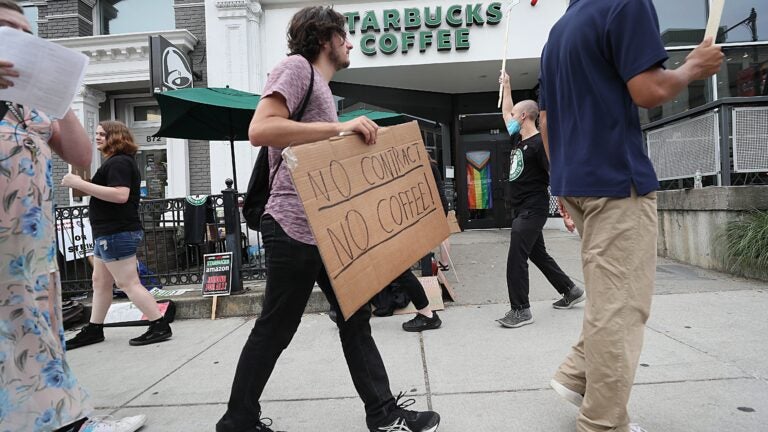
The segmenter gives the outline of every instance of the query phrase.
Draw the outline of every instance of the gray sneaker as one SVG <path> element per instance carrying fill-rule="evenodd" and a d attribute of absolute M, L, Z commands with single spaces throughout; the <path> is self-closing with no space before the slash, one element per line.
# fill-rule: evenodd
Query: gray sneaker
<path fill-rule="evenodd" d="M 510 328 L 516 328 L 521 327 L 525 325 L 532 324 L 534 320 L 531 313 L 529 307 L 528 309 L 518 310 L 511 310 L 502 318 L 497 320 L 503 327 Z"/>
<path fill-rule="evenodd" d="M 552 304 L 555 309 L 571 309 L 574 305 L 584 301 L 586 298 L 585 291 L 581 288 L 574 285 L 567 294 L 563 295 L 563 298 Z"/>

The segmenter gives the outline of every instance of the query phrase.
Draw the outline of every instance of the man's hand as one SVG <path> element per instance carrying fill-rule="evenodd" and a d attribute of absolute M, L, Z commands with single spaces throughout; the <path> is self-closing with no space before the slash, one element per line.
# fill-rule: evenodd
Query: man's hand
<path fill-rule="evenodd" d="M 372 145 L 376 143 L 377 133 L 379 126 L 374 122 L 363 115 L 352 120 L 345 122 L 339 124 L 340 133 L 351 132 L 362 134 L 367 145 Z"/>
<path fill-rule="evenodd" d="M 573 233 L 575 229 L 575 224 L 569 214 L 561 198 L 558 197 L 558 210 L 563 219 L 566 228 L 569 232 Z"/>
<path fill-rule="evenodd" d="M 510 80 L 509 76 L 506 72 L 502 70 L 499 79 L 499 84 L 501 84 L 505 86 L 509 86 L 510 84 Z"/>
<path fill-rule="evenodd" d="M 719 71 L 723 62 L 724 55 L 720 46 L 713 44 L 713 40 L 711 37 L 706 39 L 687 56 L 683 67 L 689 68 L 690 77 L 692 81 L 705 79 L 713 75 Z"/>
<path fill-rule="evenodd" d="M 6 89 L 14 85 L 12 81 L 7 78 L 15 78 L 19 76 L 19 73 L 13 67 L 13 63 L 4 60 L 0 60 L 0 89 Z"/>
<path fill-rule="evenodd" d="M 68 173 L 62 178 L 61 185 L 66 187 L 78 189 L 76 187 L 84 181 L 79 175 Z"/>

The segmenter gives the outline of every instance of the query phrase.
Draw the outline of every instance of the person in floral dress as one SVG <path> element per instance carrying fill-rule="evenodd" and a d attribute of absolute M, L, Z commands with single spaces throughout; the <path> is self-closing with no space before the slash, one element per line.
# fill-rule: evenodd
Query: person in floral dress
<path fill-rule="evenodd" d="M 116 421 L 87 420 L 91 410 L 88 395 L 80 386 L 65 358 L 60 285 L 57 270 L 53 205 L 52 150 L 69 163 L 78 166 L 90 166 L 92 152 L 90 141 L 74 113 L 70 110 L 61 120 L 53 121 L 44 113 L 31 108 L 0 100 L 0 384 L 0 430 L 14 432 L 88 431 L 131 432 L 141 427 L 146 420 L 145 416 L 137 416 Z M 0 0 L 0 25 L 31 33 L 30 27 L 20 8 L 11 0 Z M 10 62 L 0 59 L 0 90 L 10 87 L 19 75 Z"/>

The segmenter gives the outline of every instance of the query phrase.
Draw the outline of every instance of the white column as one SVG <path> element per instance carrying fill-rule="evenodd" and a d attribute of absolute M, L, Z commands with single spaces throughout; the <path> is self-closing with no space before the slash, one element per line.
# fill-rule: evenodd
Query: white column
<path fill-rule="evenodd" d="M 183 139 L 167 138 L 166 141 L 167 159 L 168 163 L 167 168 L 168 194 L 167 198 L 176 198 L 188 196 L 190 188 L 189 183 L 190 179 L 189 174 L 189 159 L 188 140 Z"/>
<path fill-rule="evenodd" d="M 99 122 L 99 110 L 100 104 L 106 101 L 106 94 L 103 92 L 88 86 L 82 86 L 76 95 L 71 107 L 73 111 L 80 120 L 91 140 L 91 151 L 93 156 L 89 174 L 92 176 L 100 165 L 100 160 L 99 153 L 96 149 L 95 136 L 96 128 Z M 70 201 L 70 205 L 80 204 L 74 202 L 71 188 L 69 193 Z"/>
<path fill-rule="evenodd" d="M 261 31 L 263 15 L 261 4 L 254 0 L 236 0 L 206 2 L 206 23 L 208 87 L 230 87 L 259 94 L 263 85 L 261 66 Z M 224 186 L 224 179 L 232 177 L 231 160 L 228 142 L 211 142 L 210 151 L 212 193 L 218 193 Z M 235 142 L 235 155 L 238 181 L 237 190 L 245 191 L 257 153 L 248 141 Z"/>

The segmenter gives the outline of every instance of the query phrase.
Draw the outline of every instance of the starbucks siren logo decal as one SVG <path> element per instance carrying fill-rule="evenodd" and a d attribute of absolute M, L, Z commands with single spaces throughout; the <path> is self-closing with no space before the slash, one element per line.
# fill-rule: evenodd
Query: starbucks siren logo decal
<path fill-rule="evenodd" d="M 511 155 L 509 181 L 514 181 L 519 178 L 523 171 L 524 167 L 523 153 L 521 149 L 517 148 Z"/>

